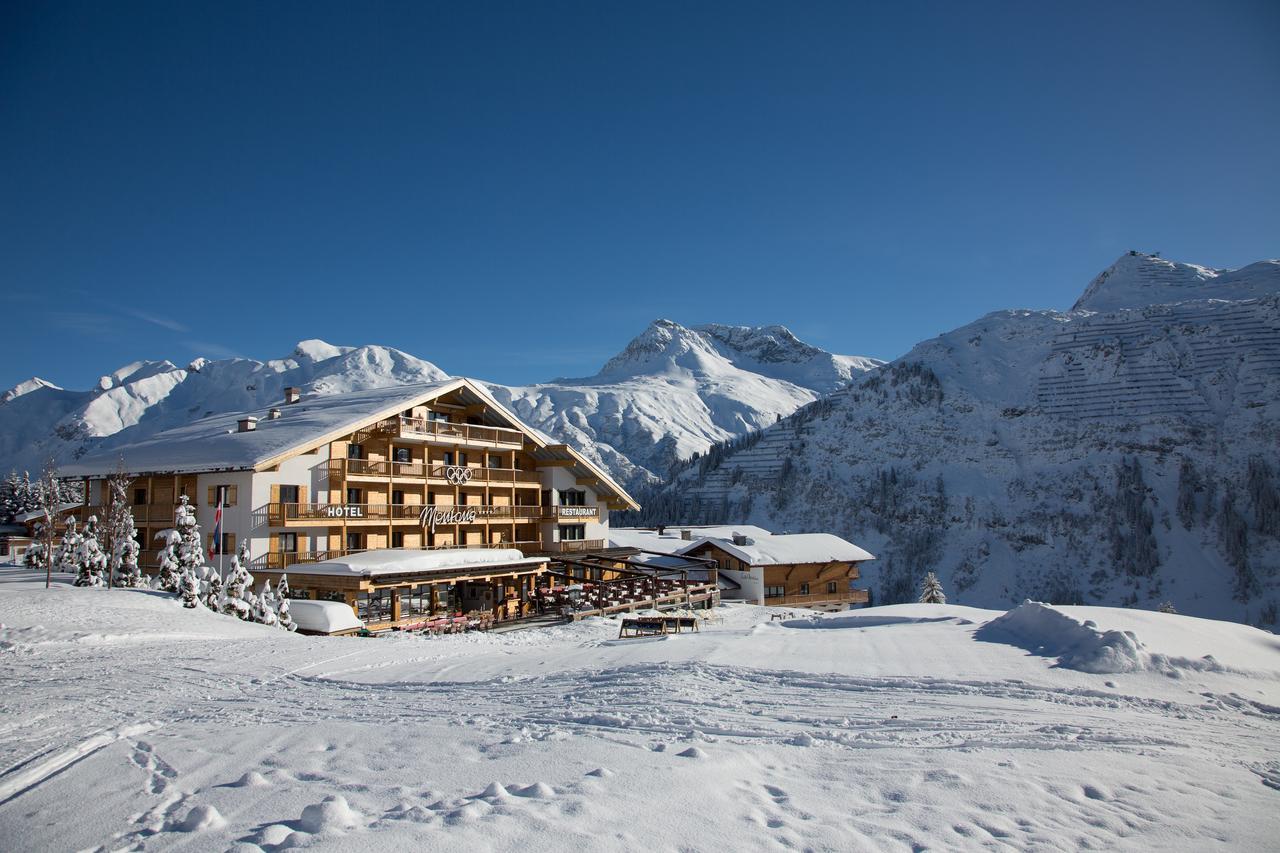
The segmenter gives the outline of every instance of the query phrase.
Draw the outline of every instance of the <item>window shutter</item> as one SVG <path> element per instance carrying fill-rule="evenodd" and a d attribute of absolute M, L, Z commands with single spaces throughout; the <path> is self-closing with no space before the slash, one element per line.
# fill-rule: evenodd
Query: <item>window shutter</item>
<path fill-rule="evenodd" d="M 298 499 L 300 504 L 308 504 L 307 486 L 298 486 Z"/>
<path fill-rule="evenodd" d="M 234 506 L 237 504 L 238 490 L 238 485 L 231 485 L 228 487 L 227 502 L 227 506 Z"/>
<path fill-rule="evenodd" d="M 225 553 L 230 554 L 236 554 L 236 537 L 234 533 L 227 533 L 223 535 L 226 542 Z"/>
<path fill-rule="evenodd" d="M 210 486 L 207 488 L 208 502 L 209 507 L 216 506 L 216 502 L 217 490 L 215 486 Z"/>
<path fill-rule="evenodd" d="M 272 484 L 270 487 L 270 503 L 275 504 L 280 503 L 280 484 Z"/>
<path fill-rule="evenodd" d="M 271 533 L 269 539 L 269 549 L 270 553 L 278 553 L 280 550 L 279 533 Z"/>

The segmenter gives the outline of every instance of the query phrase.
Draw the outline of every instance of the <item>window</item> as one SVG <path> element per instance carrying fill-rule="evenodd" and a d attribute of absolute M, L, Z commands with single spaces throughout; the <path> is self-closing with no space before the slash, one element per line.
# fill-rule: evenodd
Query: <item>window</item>
<path fill-rule="evenodd" d="M 306 589 L 297 589 L 290 587 L 288 596 L 290 599 L 303 600 L 310 600 L 312 596 L 310 591 Z"/>
<path fill-rule="evenodd" d="M 500 455 L 494 454 L 489 454 L 487 461 L 488 467 L 492 469 L 497 469 L 502 468 L 502 459 Z"/>
<path fill-rule="evenodd" d="M 358 551 L 363 550 L 363 533 L 352 531 L 348 531 L 346 538 L 346 549 L 350 551 Z"/>
<path fill-rule="evenodd" d="M 400 531 L 394 531 L 391 536 L 391 544 L 392 548 L 404 548 L 404 533 Z"/>
<path fill-rule="evenodd" d="M 147 488 L 134 488 L 133 505 L 145 505 L 147 502 Z"/>
<path fill-rule="evenodd" d="M 447 466 L 451 466 L 455 464 L 455 453 L 452 451 L 445 451 L 443 454 L 443 464 Z"/>
<path fill-rule="evenodd" d="M 399 506 L 403 506 L 405 502 L 404 499 L 404 494 L 403 490 L 393 490 L 391 494 L 392 499 L 391 501 L 392 505 Z"/>
<path fill-rule="evenodd" d="M 411 452 L 410 448 L 402 447 L 393 448 L 393 461 L 400 463 L 411 463 Z"/>
<path fill-rule="evenodd" d="M 281 485 L 279 488 L 279 497 L 281 503 L 290 504 L 297 504 L 300 500 L 300 488 L 296 485 Z"/>
<path fill-rule="evenodd" d="M 450 420 L 450 416 L 446 413 L 434 411 L 428 411 L 428 421 L 448 423 Z"/>
<path fill-rule="evenodd" d="M 298 551 L 298 542 L 297 533 L 283 533 L 279 534 L 279 550 L 284 553 L 296 554 Z"/>
<path fill-rule="evenodd" d="M 372 622 L 387 621 L 391 619 L 392 595 L 392 589 L 381 589 L 357 594 L 357 616 L 364 620 Z"/>
<path fill-rule="evenodd" d="M 362 504 L 363 492 L 361 489 L 353 487 L 348 487 L 346 491 L 346 504 Z"/>
<path fill-rule="evenodd" d="M 586 496 L 585 491 L 579 490 L 560 490 L 560 504 L 564 506 L 584 506 L 586 502 Z"/>
<path fill-rule="evenodd" d="M 213 505 L 216 506 L 220 504 L 224 506 L 228 506 L 232 504 L 231 497 L 231 487 L 228 485 L 219 485 L 214 487 L 214 494 L 212 497 Z"/>
<path fill-rule="evenodd" d="M 785 596 L 785 586 L 766 586 L 765 591 L 765 598 L 779 598 Z"/>
<path fill-rule="evenodd" d="M 347 453 L 347 459 L 364 459 L 364 450 L 362 446 L 355 443 L 348 444 Z"/>
<path fill-rule="evenodd" d="M 799 595 L 809 595 L 809 584 L 807 583 L 800 584 Z"/>
<path fill-rule="evenodd" d="M 465 466 L 468 464 L 468 460 L 467 453 L 460 450 L 457 454 L 458 462 L 456 463 L 460 466 Z"/>
<path fill-rule="evenodd" d="M 827 582 L 827 590 L 826 590 L 828 594 L 837 594 L 837 582 L 833 581 Z"/>
<path fill-rule="evenodd" d="M 559 525 L 560 541 L 581 541 L 585 539 L 585 525 L 579 524 L 575 525 Z"/>

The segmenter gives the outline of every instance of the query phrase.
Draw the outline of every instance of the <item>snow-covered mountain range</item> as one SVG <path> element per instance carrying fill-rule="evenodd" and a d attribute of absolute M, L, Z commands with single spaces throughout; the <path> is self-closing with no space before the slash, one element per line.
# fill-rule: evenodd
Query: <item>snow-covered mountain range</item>
<path fill-rule="evenodd" d="M 690 329 L 659 319 L 593 377 L 525 387 L 489 386 L 532 425 L 580 448 L 631 484 L 649 482 L 680 458 L 705 450 L 716 442 L 763 427 L 849 382 L 850 378 L 881 363 L 873 359 L 834 355 L 803 343 L 783 327 L 706 326 Z M 435 364 L 383 346 L 343 347 L 313 340 L 300 342 L 289 357 L 263 362 L 248 359 L 198 360 L 183 368 L 167 361 L 132 363 L 102 377 L 95 389 L 68 391 L 35 377 L 0 396 L 0 463 L 4 469 L 36 470 L 50 457 L 65 462 L 92 448 L 121 445 L 213 413 L 264 409 L 281 401 L 284 386 L 298 386 L 306 393 L 335 393 L 448 378 Z"/>
<path fill-rule="evenodd" d="M 880 603 L 911 599 L 924 572 L 934 569 L 959 601 L 987 606 L 1032 599 L 1150 606 L 1170 600 L 1179 611 L 1275 625 L 1280 580 L 1280 261 L 1265 261 L 1235 271 L 1213 270 L 1131 252 L 1094 280 L 1071 312 L 1003 310 L 917 346 L 910 353 L 757 434 L 735 440 L 682 467 L 671 482 L 640 494 L 643 521 L 674 523 L 741 521 L 783 531 L 827 530 L 845 535 L 881 557 L 864 572 Z"/>

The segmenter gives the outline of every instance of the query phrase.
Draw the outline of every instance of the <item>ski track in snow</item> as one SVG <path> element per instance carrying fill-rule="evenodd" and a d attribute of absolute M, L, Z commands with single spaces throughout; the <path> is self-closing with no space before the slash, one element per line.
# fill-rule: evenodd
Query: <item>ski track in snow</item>
<path fill-rule="evenodd" d="M 726 625 L 645 647 L 613 644 L 606 625 L 571 633 L 437 640 L 201 639 L 121 645 L 45 642 L 32 650 L 0 656 L 0 677 L 23 688 L 0 694 L 0 719 L 16 721 L 31 712 L 34 726 L 9 725 L 0 741 L 0 836 L 7 849 L 26 849 L 32 836 L 13 836 L 21 815 L 64 814 L 70 801 L 100 790 L 104 803 L 83 803 L 101 824 L 77 828 L 53 848 L 142 849 L 360 849 L 370 845 L 409 846 L 431 839 L 463 848 L 714 849 L 994 849 L 1175 848 L 1193 836 L 1199 849 L 1239 846 L 1241 816 L 1252 813 L 1261 838 L 1279 828 L 1274 807 L 1280 800 L 1280 712 L 1267 702 L 1219 687 L 1234 675 L 1210 674 L 1210 690 L 1184 682 L 1158 696 L 1164 676 L 1143 673 L 1130 691 L 1098 676 L 1074 686 L 1018 680 L 820 673 L 704 660 L 654 660 L 562 669 L 553 656 L 575 648 L 605 663 L 611 655 L 678 654 L 709 644 L 757 642 L 760 636 L 816 643 L 842 632 L 769 628 L 762 635 Z M 878 627 L 887 630 L 971 631 L 953 624 Z M 549 672 L 528 667 L 547 658 Z"/>

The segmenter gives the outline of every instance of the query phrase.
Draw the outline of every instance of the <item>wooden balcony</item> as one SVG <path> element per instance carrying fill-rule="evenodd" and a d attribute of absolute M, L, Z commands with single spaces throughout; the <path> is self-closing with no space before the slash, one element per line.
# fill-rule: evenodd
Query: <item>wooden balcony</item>
<path fill-rule="evenodd" d="M 866 604 L 869 598 L 868 590 L 846 590 L 833 593 L 818 593 L 777 596 L 765 596 L 765 606 L 794 606 L 803 607 L 819 605 L 854 604 Z"/>
<path fill-rule="evenodd" d="M 136 525 L 154 525 L 158 524 L 173 525 L 175 520 L 177 504 L 153 504 L 149 505 L 129 505 Z M 90 516 L 97 516 L 100 522 L 105 522 L 109 511 L 109 507 L 98 505 L 82 507 L 75 511 L 81 523 Z"/>
<path fill-rule="evenodd" d="M 356 435 L 358 441 L 363 434 L 398 437 L 437 443 L 488 448 L 503 448 L 520 449 L 524 445 L 525 435 L 519 430 L 505 428 L 399 416 L 381 421 Z"/>
<path fill-rule="evenodd" d="M 601 550 L 605 548 L 605 539 L 588 539 L 586 540 L 571 540 L 556 542 L 548 542 L 542 543 L 542 553 L 572 553 Z"/>
<path fill-rule="evenodd" d="M 436 523 L 443 525 L 502 523 L 525 523 L 549 521 L 566 522 L 596 520 L 599 516 L 599 506 L 519 506 L 466 504 L 448 505 L 327 503 L 323 504 L 275 503 L 266 506 L 267 523 L 271 526 L 322 526 L 357 525 L 365 523 L 389 523 L 409 522 L 421 525 L 423 510 L 432 508 L 451 515 L 459 514 L 468 520 L 456 521 L 441 519 Z"/>
<path fill-rule="evenodd" d="M 383 460 L 337 459 L 328 461 L 328 475 L 331 480 L 370 478 L 368 479 L 406 479 L 438 481 L 445 484 L 458 485 L 541 486 L 541 478 L 538 472 L 515 469 L 472 466 L 429 465 L 418 462 L 398 462 Z"/>

